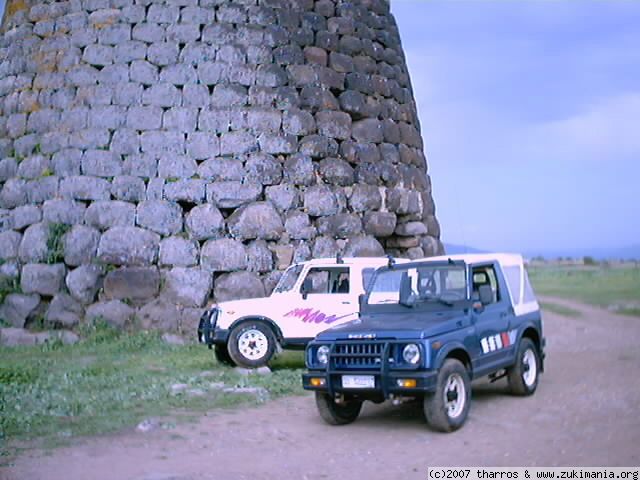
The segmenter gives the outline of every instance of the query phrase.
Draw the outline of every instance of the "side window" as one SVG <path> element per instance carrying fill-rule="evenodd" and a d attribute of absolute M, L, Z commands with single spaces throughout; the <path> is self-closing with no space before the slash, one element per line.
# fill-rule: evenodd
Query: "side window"
<path fill-rule="evenodd" d="M 479 287 L 486 284 L 490 285 L 493 293 L 493 303 L 499 302 L 501 298 L 501 293 L 499 289 L 496 273 L 494 268 L 493 265 L 474 267 L 472 271 L 472 298 L 479 298 Z"/>
<path fill-rule="evenodd" d="M 513 299 L 514 304 L 516 305 L 520 304 L 521 278 L 521 271 L 520 266 L 516 265 L 514 266 L 506 266 L 503 270 L 511 292 Z"/>
<path fill-rule="evenodd" d="M 524 287 L 524 303 L 536 302 L 536 297 L 532 287 L 530 283 L 527 271 L 525 269 L 524 276 L 524 282 L 525 280 Z"/>
<path fill-rule="evenodd" d="M 350 293 L 350 276 L 348 267 L 317 267 L 309 270 L 307 277 L 312 280 L 312 286 L 310 294 L 325 294 L 346 293 Z"/>

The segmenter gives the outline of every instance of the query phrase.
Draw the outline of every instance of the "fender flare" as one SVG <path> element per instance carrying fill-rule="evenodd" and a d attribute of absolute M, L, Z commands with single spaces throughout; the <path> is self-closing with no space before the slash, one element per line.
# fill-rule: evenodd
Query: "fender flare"
<path fill-rule="evenodd" d="M 263 323 L 267 325 L 272 329 L 275 334 L 277 342 L 280 343 L 283 341 L 284 337 L 281 330 L 277 324 L 270 318 L 265 316 L 257 315 L 246 315 L 248 316 L 241 317 L 237 319 L 229 326 L 228 331 L 231 332 L 235 328 L 241 323 L 248 321 L 253 321 Z"/>
<path fill-rule="evenodd" d="M 465 364 L 471 376 L 473 371 L 472 357 L 467 350 L 463 343 L 459 341 L 451 341 L 446 344 L 440 350 L 435 357 L 434 364 L 431 368 L 437 369 L 441 368 L 442 365 L 451 352 L 455 350 L 460 350 L 464 352 L 469 361 Z"/>

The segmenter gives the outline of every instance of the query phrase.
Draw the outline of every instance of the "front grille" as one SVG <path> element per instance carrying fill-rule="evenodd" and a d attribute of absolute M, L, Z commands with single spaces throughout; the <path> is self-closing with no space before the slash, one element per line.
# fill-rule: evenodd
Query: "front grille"
<path fill-rule="evenodd" d="M 385 350 L 385 342 L 373 342 L 361 341 L 363 342 L 338 343 L 334 346 L 334 350 L 331 355 L 334 369 L 380 369 L 382 365 L 382 360 Z"/>

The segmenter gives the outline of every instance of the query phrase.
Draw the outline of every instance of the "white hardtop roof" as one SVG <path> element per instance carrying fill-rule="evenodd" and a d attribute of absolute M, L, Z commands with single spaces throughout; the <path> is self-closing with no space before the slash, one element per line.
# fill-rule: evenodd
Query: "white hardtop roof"
<path fill-rule="evenodd" d="M 519 266 L 523 264 L 523 258 L 521 254 L 505 253 L 475 253 L 471 254 L 467 254 L 445 255 L 421 259 L 418 261 L 446 261 L 450 259 L 454 261 L 463 261 L 468 264 L 476 264 L 496 261 L 504 266 L 512 266 L 517 265 Z"/>
<path fill-rule="evenodd" d="M 341 259 L 343 264 L 371 265 L 378 266 L 386 265 L 389 261 L 388 257 L 344 257 Z M 337 264 L 337 257 L 326 257 L 324 258 L 319 258 L 297 263 L 300 265 L 304 264 L 315 265 L 320 265 Z M 399 258 L 394 258 L 395 263 L 406 263 L 410 260 Z"/>

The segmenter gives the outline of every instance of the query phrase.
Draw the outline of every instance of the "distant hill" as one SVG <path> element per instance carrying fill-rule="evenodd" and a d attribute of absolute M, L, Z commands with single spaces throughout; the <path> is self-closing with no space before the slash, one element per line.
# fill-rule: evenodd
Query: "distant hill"
<path fill-rule="evenodd" d="M 546 249 L 529 249 L 519 252 L 515 249 L 505 250 L 510 252 L 521 253 L 527 258 L 531 258 L 540 256 L 546 259 L 556 259 L 560 257 L 565 258 L 579 259 L 588 256 L 598 260 L 621 260 L 640 259 L 640 244 L 625 247 L 599 248 L 586 248 L 582 247 L 570 248 Z M 486 253 L 490 250 L 484 250 L 468 246 L 448 243 L 444 243 L 446 253 L 451 255 L 469 253 Z"/>

